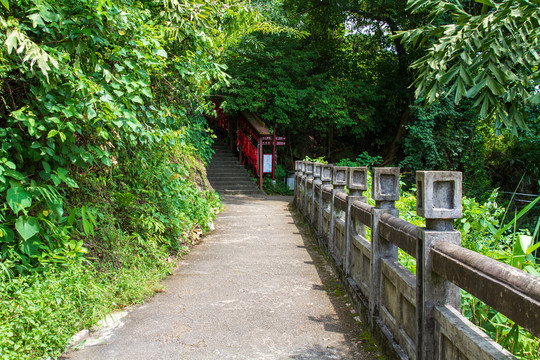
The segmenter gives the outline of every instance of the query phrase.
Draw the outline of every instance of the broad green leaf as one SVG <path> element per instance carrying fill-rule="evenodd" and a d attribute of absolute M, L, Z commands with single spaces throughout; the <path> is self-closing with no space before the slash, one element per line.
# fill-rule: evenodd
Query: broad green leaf
<path fill-rule="evenodd" d="M 18 34 L 18 32 L 14 31 L 8 31 L 7 34 L 7 38 L 5 42 L 7 48 L 8 54 L 11 54 L 12 50 L 17 48 Z"/>
<path fill-rule="evenodd" d="M 469 97 L 476 97 L 480 90 L 484 88 L 486 85 L 487 80 L 485 79 L 483 79 L 480 81 L 467 92 L 466 96 Z"/>
<path fill-rule="evenodd" d="M 139 95 L 136 95 L 131 98 L 132 101 L 139 104 L 143 104 L 143 101 Z"/>
<path fill-rule="evenodd" d="M 53 174 L 50 175 L 50 176 L 53 181 L 53 182 L 55 185 L 56 186 L 60 185 L 61 181 L 57 175 Z"/>
<path fill-rule="evenodd" d="M 489 64 L 489 68 L 493 74 L 496 78 L 498 82 L 503 83 L 505 83 L 508 79 L 508 78 L 504 71 L 502 71 L 500 67 L 495 64 L 491 62 Z"/>
<path fill-rule="evenodd" d="M 5 176 L 7 176 L 17 180 L 22 181 L 25 179 L 25 176 L 19 172 L 14 170 L 5 170 L 3 174 Z"/>
<path fill-rule="evenodd" d="M 112 79 L 112 74 L 107 69 L 103 69 L 103 71 L 104 77 L 106 82 L 109 83 Z"/>
<path fill-rule="evenodd" d="M 64 181 L 67 176 L 68 172 L 69 171 L 61 167 L 59 167 L 56 171 L 57 174 L 59 178 L 60 179 Z"/>
<path fill-rule="evenodd" d="M 34 256 L 37 252 L 39 249 L 39 243 L 36 238 L 31 238 L 21 242 L 20 247 L 21 251 L 25 254 L 29 256 Z"/>
<path fill-rule="evenodd" d="M 87 117 L 89 121 L 90 120 L 94 119 L 97 115 L 97 114 L 93 107 L 88 107 L 87 113 Z"/>
<path fill-rule="evenodd" d="M 13 230 L 5 226 L 0 226 L 0 243 L 8 243 L 12 242 L 14 238 L 14 234 Z"/>
<path fill-rule="evenodd" d="M 156 52 L 156 54 L 164 58 L 167 58 L 168 56 L 166 51 L 162 49 L 158 49 Z"/>
<path fill-rule="evenodd" d="M 2 175 L 0 175 L 0 191 L 3 192 L 9 185 L 9 184 L 6 178 Z"/>
<path fill-rule="evenodd" d="M 526 258 L 526 250 L 529 248 L 532 241 L 532 237 L 527 235 L 522 234 L 518 234 L 513 248 L 511 265 L 518 268 L 523 268 Z"/>
<path fill-rule="evenodd" d="M 458 104 L 462 98 L 466 95 L 466 89 L 464 84 L 462 80 L 460 79 L 458 79 L 456 83 L 455 98 L 454 100 L 455 104 Z"/>
<path fill-rule="evenodd" d="M 112 161 L 107 157 L 102 157 L 101 160 L 104 165 L 108 166 L 112 166 Z"/>
<path fill-rule="evenodd" d="M 59 131 L 54 129 L 52 131 L 51 129 L 48 133 L 47 138 L 49 138 L 53 137 L 58 134 Z"/>
<path fill-rule="evenodd" d="M 69 187 L 74 188 L 79 188 L 78 183 L 77 185 L 76 181 L 71 178 L 66 176 L 63 180 Z"/>
<path fill-rule="evenodd" d="M 30 217 L 26 218 L 20 215 L 16 222 L 15 227 L 17 231 L 21 236 L 24 240 L 28 240 L 39 232 L 40 228 L 38 219 L 34 217 Z"/>
<path fill-rule="evenodd" d="M 141 89 L 141 92 L 146 96 L 150 98 L 152 98 L 152 93 L 149 87 L 145 87 Z"/>
<path fill-rule="evenodd" d="M 9 1 L 7 0 L 0 0 L 0 2 L 8 11 L 9 9 Z"/>
<path fill-rule="evenodd" d="M 69 216 L 68 215 L 67 221 L 68 225 L 73 226 L 74 223 L 76 218 L 76 212 L 74 211 L 73 210 Z"/>
<path fill-rule="evenodd" d="M 12 187 L 7 191 L 7 202 L 10 207 L 14 212 L 16 214 L 28 208 L 32 205 L 32 195 L 19 186 Z"/>
<path fill-rule="evenodd" d="M 43 168 L 46 173 L 50 173 L 51 171 L 51 167 L 48 162 L 44 161 L 42 161 Z"/>

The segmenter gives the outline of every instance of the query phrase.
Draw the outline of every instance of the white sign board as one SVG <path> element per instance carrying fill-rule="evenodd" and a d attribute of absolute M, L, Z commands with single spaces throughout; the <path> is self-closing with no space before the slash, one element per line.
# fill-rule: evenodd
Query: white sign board
<path fill-rule="evenodd" d="M 263 157 L 263 172 L 266 173 L 271 173 L 272 171 L 272 154 L 264 154 Z"/>

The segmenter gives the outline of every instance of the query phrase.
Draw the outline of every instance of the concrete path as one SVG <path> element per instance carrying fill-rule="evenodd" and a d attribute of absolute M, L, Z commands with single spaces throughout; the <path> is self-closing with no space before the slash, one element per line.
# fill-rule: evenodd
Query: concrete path
<path fill-rule="evenodd" d="M 87 359 L 130 359 L 378 359 L 377 353 L 361 351 L 363 328 L 355 320 L 343 292 L 309 238 L 302 235 L 302 227 L 295 224 L 294 216 L 289 209 L 291 198 L 279 197 L 257 198 L 236 196 L 227 198 L 225 208 L 216 221 L 216 230 L 208 235 L 181 260 L 175 274 L 165 281 L 165 291 L 160 293 L 143 305 L 137 307 L 121 320 L 121 324 L 104 338 L 97 340 L 97 344 L 67 353 L 64 358 L 72 360 Z"/>

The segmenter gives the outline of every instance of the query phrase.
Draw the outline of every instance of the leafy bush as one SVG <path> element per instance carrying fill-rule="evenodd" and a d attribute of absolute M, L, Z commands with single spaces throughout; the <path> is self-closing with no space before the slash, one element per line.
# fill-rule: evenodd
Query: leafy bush
<path fill-rule="evenodd" d="M 336 163 L 336 166 L 359 167 L 365 166 L 372 167 L 382 161 L 382 157 L 377 155 L 378 156 L 370 156 L 368 152 L 366 150 L 358 156 L 355 161 L 351 161 L 349 158 L 345 158 Z"/>
<path fill-rule="evenodd" d="M 222 68 L 216 61 L 226 38 L 214 32 L 217 27 L 226 33 L 232 29 L 235 8 L 223 13 L 227 6 L 225 2 L 210 4 L 194 1 L 182 5 L 175 0 L 143 2 L 129 0 L 41 1 L 8 0 L 0 3 L 0 95 L 3 105 L 0 110 L 0 199 L 0 241 L 0 348 L 5 359 L 35 359 L 59 355 L 73 333 L 93 322 L 107 311 L 143 300 L 158 288 L 158 280 L 170 271 L 176 255 L 184 254 L 195 239 L 194 234 L 207 230 L 220 203 L 218 197 L 207 190 L 204 178 L 204 162 L 210 160 L 213 137 L 202 114 L 209 108 L 206 100 L 214 81 L 226 79 Z M 192 10 L 202 4 L 207 5 L 197 18 Z M 239 22 L 250 22 L 249 8 Z"/>

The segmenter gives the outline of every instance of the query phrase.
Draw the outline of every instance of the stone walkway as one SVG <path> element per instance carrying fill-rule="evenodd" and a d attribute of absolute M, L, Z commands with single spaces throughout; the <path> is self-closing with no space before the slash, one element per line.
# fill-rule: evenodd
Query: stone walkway
<path fill-rule="evenodd" d="M 216 221 L 216 230 L 208 235 L 181 260 L 175 274 L 165 281 L 165 291 L 160 293 L 143 305 L 137 307 L 121 320 L 120 326 L 108 332 L 93 335 L 87 342 L 95 344 L 65 354 L 64 359 L 120 360 L 153 359 L 378 359 L 378 353 L 362 351 L 362 325 L 356 322 L 342 290 L 309 239 L 296 224 L 289 204 L 292 199 L 288 197 L 259 198 L 232 196 L 225 201 L 225 208 Z"/>

